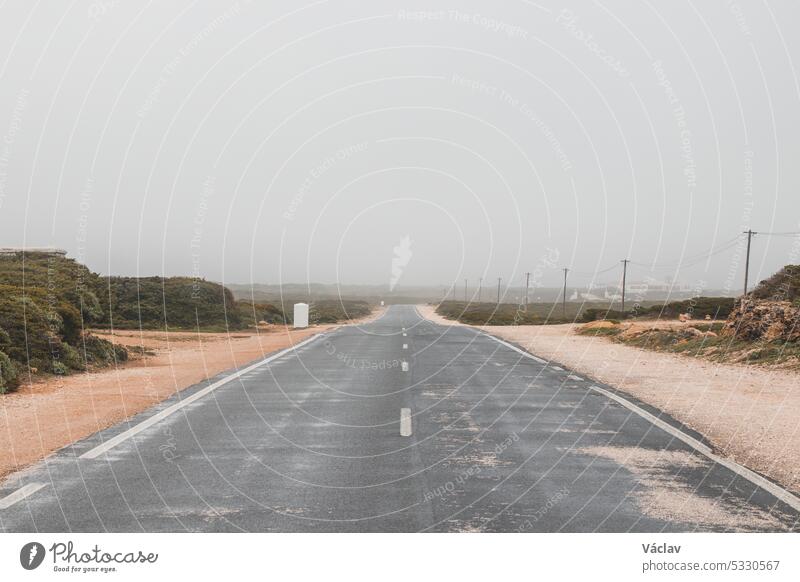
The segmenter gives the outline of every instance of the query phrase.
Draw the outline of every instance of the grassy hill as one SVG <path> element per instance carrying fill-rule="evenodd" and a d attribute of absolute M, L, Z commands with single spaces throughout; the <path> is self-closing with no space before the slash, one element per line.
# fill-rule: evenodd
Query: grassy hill
<path fill-rule="evenodd" d="M 0 256 L 0 394 L 16 387 L 21 373 L 29 371 L 62 374 L 126 360 L 128 355 L 125 349 L 84 332 L 86 327 L 102 321 L 104 317 L 103 305 L 98 294 L 99 277 L 72 259 L 41 253 L 26 253 Z"/>
<path fill-rule="evenodd" d="M 201 329 L 207 331 L 223 331 L 245 327 L 231 292 L 220 284 L 184 277 L 147 277 L 143 278 L 125 277 L 104 277 L 101 281 L 108 304 L 101 325 L 118 328 L 171 329 Z"/>
<path fill-rule="evenodd" d="M 748 295 L 757 300 L 786 301 L 792 302 L 796 305 L 800 305 L 800 265 L 786 265 L 779 271 L 767 279 L 759 283 Z"/>
<path fill-rule="evenodd" d="M 91 328 L 190 330 L 211 331 L 241 330 L 264 322 L 276 324 L 291 324 L 293 301 L 284 300 L 284 308 L 272 302 L 236 300 L 230 290 L 216 283 L 185 277 L 102 277 L 71 258 L 47 253 L 26 252 L 0 255 L 0 393 L 13 389 L 18 383 L 21 374 L 27 372 L 61 374 L 110 365 L 128 358 L 128 351 L 86 332 Z M 371 306 L 367 302 L 327 299 L 310 303 L 310 323 L 332 323 L 369 314 Z"/>
<path fill-rule="evenodd" d="M 128 350 L 86 332 L 91 327 L 162 329 L 240 329 L 246 325 L 229 291 L 218 284 L 185 278 L 159 278 L 101 277 L 73 259 L 46 253 L 0 254 L 0 394 L 14 389 L 25 372 L 63 374 L 111 365 L 128 359 Z"/>

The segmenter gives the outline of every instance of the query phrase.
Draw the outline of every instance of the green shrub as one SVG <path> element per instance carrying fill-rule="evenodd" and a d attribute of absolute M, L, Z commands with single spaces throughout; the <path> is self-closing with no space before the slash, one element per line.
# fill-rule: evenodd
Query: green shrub
<path fill-rule="evenodd" d="M 54 374 L 59 375 L 64 375 L 68 374 L 69 370 L 67 366 L 63 362 L 59 360 L 53 360 L 50 367 L 50 371 Z"/>
<path fill-rule="evenodd" d="M 96 367 L 106 366 L 121 362 L 127 361 L 129 355 L 127 349 L 123 346 L 113 344 L 105 339 L 99 338 L 93 335 L 85 335 L 81 347 L 85 358 L 85 362 Z"/>
<path fill-rule="evenodd" d="M 81 371 L 86 370 L 85 362 L 78 349 L 66 343 L 62 343 L 60 350 L 60 359 L 69 369 Z"/>
<path fill-rule="evenodd" d="M 0 327 L 6 330 L 9 341 L 5 351 L 8 356 L 21 363 L 27 363 L 29 358 L 49 358 L 51 345 L 56 337 L 52 329 L 59 330 L 62 323 L 60 318 L 57 314 L 53 314 L 49 317 L 39 304 L 30 297 L 24 297 L 11 294 L 5 289 L 0 289 Z M 61 343 L 59 338 L 57 344 Z"/>
<path fill-rule="evenodd" d="M 13 389 L 17 386 L 17 372 L 16 367 L 12 361 L 4 352 L 0 351 L 0 394 L 4 394 Z"/>
<path fill-rule="evenodd" d="M 118 328 L 130 327 L 148 329 L 170 328 L 175 329 L 240 329 L 244 326 L 232 294 L 228 289 L 216 283 L 184 277 L 163 278 L 159 277 L 134 278 L 130 277 L 109 277 L 104 280 L 107 285 L 110 304 L 107 322 Z"/>
<path fill-rule="evenodd" d="M 8 333 L 0 326 L 0 351 L 10 346 L 11 342 L 11 339 Z"/>
<path fill-rule="evenodd" d="M 783 300 L 796 303 L 800 302 L 800 265 L 786 265 L 779 271 L 767 279 L 760 282 L 751 293 L 756 299 L 769 300 Z"/>
<path fill-rule="evenodd" d="M 689 313 L 695 319 L 704 319 L 707 315 L 713 319 L 726 319 L 733 309 L 736 299 L 728 297 L 697 297 L 695 298 L 658 305 L 654 305 L 646 308 L 640 308 L 635 311 L 635 316 L 661 318 L 677 318 L 680 314 Z"/>
<path fill-rule="evenodd" d="M 255 303 L 245 300 L 237 300 L 235 306 L 242 324 L 248 327 L 255 327 L 259 322 L 264 321 L 270 324 L 283 324 L 287 323 L 287 319 L 283 312 L 275 305 L 268 303 Z"/>

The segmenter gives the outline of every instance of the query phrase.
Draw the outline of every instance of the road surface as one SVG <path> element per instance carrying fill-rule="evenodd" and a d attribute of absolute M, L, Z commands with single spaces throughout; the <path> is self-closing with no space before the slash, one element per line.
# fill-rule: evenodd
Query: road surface
<path fill-rule="evenodd" d="M 673 434 L 591 387 L 598 385 L 557 365 L 533 359 L 473 328 L 440 326 L 421 318 L 414 306 L 392 306 L 379 320 L 359 326 L 343 326 L 263 363 L 243 367 L 235 378 L 228 372 L 192 388 L 122 424 L 82 440 L 9 479 L 0 486 L 0 531 L 67 531 L 492 531 L 647 532 L 798 529 L 798 511 L 752 480 L 698 452 Z"/>

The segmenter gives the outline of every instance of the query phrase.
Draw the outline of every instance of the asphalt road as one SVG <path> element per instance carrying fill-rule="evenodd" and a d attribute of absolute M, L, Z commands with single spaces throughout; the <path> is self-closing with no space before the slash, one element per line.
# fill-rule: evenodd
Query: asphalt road
<path fill-rule="evenodd" d="M 605 395 L 590 389 L 591 382 L 558 366 L 533 360 L 471 328 L 438 326 L 421 318 L 413 306 L 392 306 L 382 318 L 366 325 L 341 327 L 221 385 L 228 372 L 192 388 L 125 423 L 84 439 L 0 485 L 0 531 L 15 531 L 618 531 L 653 532 L 744 529 L 763 530 L 798 529 L 798 512 L 746 478 L 694 451 L 690 446 Z"/>

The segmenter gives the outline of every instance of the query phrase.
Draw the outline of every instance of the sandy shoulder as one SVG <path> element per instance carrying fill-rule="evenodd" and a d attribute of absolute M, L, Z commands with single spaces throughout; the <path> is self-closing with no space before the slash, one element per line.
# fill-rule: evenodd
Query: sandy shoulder
<path fill-rule="evenodd" d="M 541 357 L 559 362 L 587 376 L 615 387 L 666 412 L 706 437 L 719 453 L 770 477 L 796 493 L 800 493 L 800 374 L 733 364 L 718 364 L 686 356 L 655 352 L 616 343 L 604 338 L 575 335 L 576 324 L 538 326 L 485 326 L 480 329 L 517 344 Z M 435 314 L 433 306 L 418 306 L 420 313 L 433 321 L 447 325 L 460 325 Z"/>
<path fill-rule="evenodd" d="M 255 332 L 207 333 L 117 330 L 112 334 L 98 332 L 99 336 L 127 346 L 143 346 L 149 355 L 136 358 L 113 369 L 33 381 L 20 387 L 16 392 L 0 397 L 0 476 L 4 476 L 43 458 L 58 449 L 126 419 L 190 386 L 230 369 L 246 364 L 337 326 L 322 325 L 296 331 L 279 325 Z"/>

